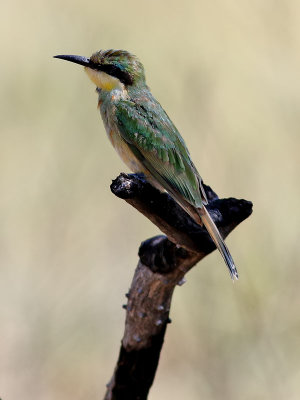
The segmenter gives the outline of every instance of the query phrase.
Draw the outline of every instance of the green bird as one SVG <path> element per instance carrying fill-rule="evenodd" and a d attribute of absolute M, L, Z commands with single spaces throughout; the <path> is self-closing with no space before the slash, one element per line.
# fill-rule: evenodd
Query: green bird
<path fill-rule="evenodd" d="M 168 192 L 191 217 L 200 225 L 204 224 L 209 234 L 222 255 L 228 268 L 232 279 L 238 279 L 238 274 L 231 255 L 218 230 L 205 207 L 207 200 L 200 175 L 190 157 L 189 152 L 182 137 L 160 104 L 152 95 L 145 79 L 144 67 L 137 57 L 124 50 L 100 50 L 89 58 L 73 55 L 58 55 L 54 57 L 65 60 L 84 66 L 89 77 L 97 87 L 99 108 L 110 141 L 124 162 L 134 173 L 143 172 L 148 180 L 161 190 Z"/>

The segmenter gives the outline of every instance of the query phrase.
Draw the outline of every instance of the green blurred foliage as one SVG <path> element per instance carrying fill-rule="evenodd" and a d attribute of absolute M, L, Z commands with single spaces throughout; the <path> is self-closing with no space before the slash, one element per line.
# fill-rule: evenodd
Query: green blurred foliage
<path fill-rule="evenodd" d="M 1 6 L 0 21 L 1 65 L 0 228 L 1 268 L 0 291 L 0 395 L 5 400 L 100 399 L 113 370 L 123 330 L 125 297 L 137 260 L 138 245 L 144 239 L 158 233 L 157 229 L 134 210 L 110 194 L 109 183 L 121 171 L 126 171 L 108 141 L 96 107 L 97 99 L 94 89 L 79 66 L 52 59 L 55 54 L 78 54 L 88 56 L 99 48 L 125 48 L 139 56 L 145 66 L 149 85 L 184 136 L 194 161 L 203 177 L 220 195 L 245 198 L 254 201 L 254 214 L 229 237 L 228 244 L 239 268 L 240 282 L 232 285 L 220 255 L 212 254 L 187 276 L 187 283 L 176 290 L 171 312 L 173 323 L 169 326 L 157 376 L 150 398 L 158 400 L 201 399 L 212 400 L 221 399 L 299 399 L 300 393 L 299 244 L 299 215 L 300 35 L 300 3 L 296 1 L 177 1 L 67 1 L 7 0 Z"/>

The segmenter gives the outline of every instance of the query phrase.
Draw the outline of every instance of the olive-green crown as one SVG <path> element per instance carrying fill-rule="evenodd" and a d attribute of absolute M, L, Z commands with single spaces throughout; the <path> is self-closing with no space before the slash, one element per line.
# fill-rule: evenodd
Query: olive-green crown
<path fill-rule="evenodd" d="M 144 68 L 142 64 L 135 55 L 123 50 L 111 50 L 101 50 L 93 54 L 90 58 L 91 69 L 92 68 L 98 69 L 106 73 L 119 79 L 123 84 L 128 85 L 139 84 L 145 83 L 145 79 Z"/>

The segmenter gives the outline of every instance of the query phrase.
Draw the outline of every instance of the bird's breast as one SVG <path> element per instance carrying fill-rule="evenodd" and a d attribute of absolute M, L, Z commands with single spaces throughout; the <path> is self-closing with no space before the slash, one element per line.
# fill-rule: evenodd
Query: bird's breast
<path fill-rule="evenodd" d="M 122 160 L 128 167 L 131 171 L 135 173 L 140 172 L 144 172 L 144 167 L 135 156 L 126 142 L 122 137 L 119 131 L 117 123 L 115 117 L 115 110 L 114 99 L 111 97 L 115 95 L 112 92 L 103 99 L 99 95 L 99 101 L 98 105 L 100 109 L 100 111 L 104 124 L 108 137 L 114 148 L 119 155 Z"/>

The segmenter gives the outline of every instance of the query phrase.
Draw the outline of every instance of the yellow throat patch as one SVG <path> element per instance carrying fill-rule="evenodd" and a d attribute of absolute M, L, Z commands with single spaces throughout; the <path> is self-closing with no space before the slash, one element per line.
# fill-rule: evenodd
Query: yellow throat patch
<path fill-rule="evenodd" d="M 108 74 L 104 72 L 92 69 L 88 67 L 85 67 L 85 70 L 92 82 L 99 88 L 106 91 L 111 91 L 111 90 L 119 88 L 120 89 L 124 89 L 124 86 L 122 82 L 117 78 L 113 77 Z"/>

